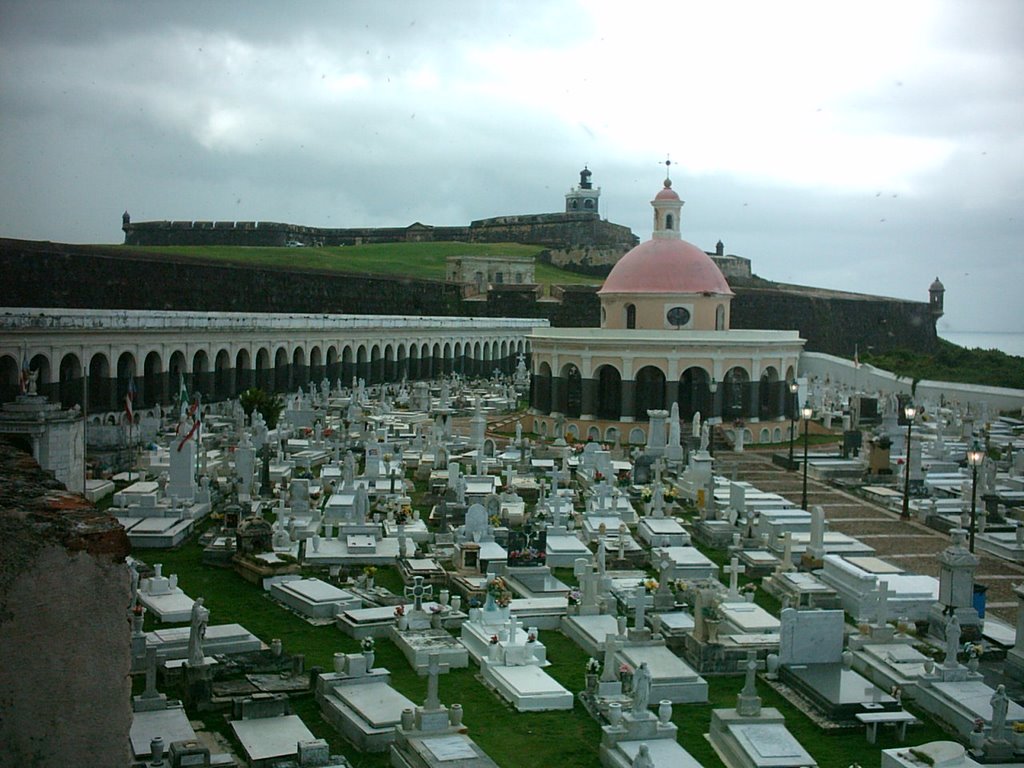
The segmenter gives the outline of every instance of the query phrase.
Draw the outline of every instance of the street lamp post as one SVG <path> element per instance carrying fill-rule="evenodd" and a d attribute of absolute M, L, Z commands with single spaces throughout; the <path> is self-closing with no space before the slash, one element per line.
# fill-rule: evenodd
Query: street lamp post
<path fill-rule="evenodd" d="M 794 456 L 795 426 L 797 415 L 797 395 L 799 388 L 798 383 L 794 380 L 788 384 L 788 390 L 790 394 L 791 426 L 790 432 L 788 470 L 791 471 L 794 469 Z"/>
<path fill-rule="evenodd" d="M 813 409 L 809 406 L 805 405 L 801 411 L 801 415 L 804 420 L 803 476 L 801 508 L 807 510 L 807 484 L 808 462 L 808 430 L 809 422 L 813 414 Z"/>
<path fill-rule="evenodd" d="M 904 411 L 907 423 L 906 460 L 904 470 L 904 483 L 901 518 L 905 519 L 909 519 L 910 515 L 909 508 L 909 481 L 911 458 L 911 441 L 913 421 L 916 415 L 916 409 L 912 404 L 908 404 Z"/>
<path fill-rule="evenodd" d="M 716 407 L 715 400 L 718 384 L 713 376 L 708 386 L 711 397 L 711 416 L 709 419 L 709 454 L 713 459 L 714 455 L 714 432 Z"/>
<path fill-rule="evenodd" d="M 976 440 L 973 446 L 966 454 L 967 460 L 972 469 L 972 484 L 971 507 L 969 541 L 969 549 L 973 554 L 975 545 L 976 517 L 976 488 L 978 467 L 983 462 L 985 454 L 984 450 L 980 446 Z"/>

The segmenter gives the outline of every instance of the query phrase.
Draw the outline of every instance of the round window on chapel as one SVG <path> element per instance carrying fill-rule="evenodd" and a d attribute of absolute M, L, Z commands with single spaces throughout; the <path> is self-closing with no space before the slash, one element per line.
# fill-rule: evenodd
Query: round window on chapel
<path fill-rule="evenodd" d="M 670 325 L 679 328 L 686 326 L 690 322 L 691 314 L 688 309 L 681 307 L 673 307 L 667 311 L 667 319 Z"/>

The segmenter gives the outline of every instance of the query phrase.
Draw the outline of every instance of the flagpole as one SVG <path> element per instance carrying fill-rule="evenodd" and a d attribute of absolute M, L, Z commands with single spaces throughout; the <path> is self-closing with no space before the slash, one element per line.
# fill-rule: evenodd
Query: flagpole
<path fill-rule="evenodd" d="M 83 368 L 83 494 L 86 487 L 87 475 L 87 440 L 88 418 L 88 409 L 89 405 L 88 400 L 89 378 L 87 369 Z"/>

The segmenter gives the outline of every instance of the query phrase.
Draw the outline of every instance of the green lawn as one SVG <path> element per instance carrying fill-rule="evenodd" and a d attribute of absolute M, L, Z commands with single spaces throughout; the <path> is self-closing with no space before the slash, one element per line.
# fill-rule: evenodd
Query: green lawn
<path fill-rule="evenodd" d="M 472 738 L 503 768 L 558 766 L 562 768 L 592 768 L 597 765 L 601 730 L 579 703 L 569 712 L 517 713 L 482 684 L 475 664 L 468 669 L 454 670 L 440 679 L 441 700 L 447 704 L 461 703 L 465 711 L 464 721 Z M 191 542 L 175 551 L 158 550 L 141 553 L 149 563 L 162 562 L 166 574 L 178 574 L 180 586 L 192 597 L 204 596 L 214 624 L 239 622 L 266 643 L 280 637 L 287 653 L 304 653 L 307 667 L 320 666 L 330 672 L 334 652 L 357 652 L 358 643 L 332 626 L 315 628 L 269 599 L 263 592 L 231 571 L 201 565 L 201 547 Z M 878 749 L 897 746 L 893 729 L 880 729 L 878 746 L 867 745 L 862 728 L 830 736 L 762 681 L 757 684 L 765 706 L 777 707 L 786 716 L 786 725 L 823 768 L 845 768 L 855 762 L 865 766 L 878 765 Z M 675 705 L 673 719 L 679 728 L 679 741 L 705 768 L 724 768 L 704 736 L 708 732 L 712 707 L 733 707 L 743 680 L 734 677 L 709 677 L 709 705 Z M 584 686 L 584 664 L 588 655 L 559 633 L 548 629 L 541 636 L 553 665 L 547 671 L 570 691 L 579 692 Z M 316 736 L 328 739 L 333 752 L 344 754 L 356 768 L 383 768 L 389 764 L 386 754 L 360 754 L 323 721 L 313 697 L 293 699 L 293 707 Z M 426 695 L 426 679 L 413 673 L 401 652 L 389 640 L 377 640 L 375 665 L 391 670 L 393 687 L 415 701 L 422 702 Z M 947 738 L 938 727 L 918 712 L 926 724 L 909 729 L 912 744 Z M 200 715 L 207 727 L 231 738 L 227 720 L 221 712 Z M 395 590 L 401 585 L 396 569 L 380 568 L 376 582 Z M 759 589 L 756 601 L 768 610 L 778 610 L 778 603 Z M 717 562 L 725 562 L 725 552 L 707 552 Z M 571 578 L 571 569 L 558 569 L 558 578 Z M 152 628 L 151 617 L 147 617 L 147 628 Z"/>
<path fill-rule="evenodd" d="M 154 254 L 169 254 L 260 266 L 285 267 L 301 269 L 336 271 L 346 273 L 369 274 L 443 280 L 445 275 L 445 261 L 448 256 L 467 256 L 471 255 L 537 257 L 544 249 L 538 246 L 515 244 L 443 242 L 400 243 L 331 247 L 276 248 L 272 247 L 210 246 L 123 247 L 131 251 Z M 536 282 L 544 284 L 600 284 L 604 279 L 569 272 L 537 261 L 535 272 Z"/>

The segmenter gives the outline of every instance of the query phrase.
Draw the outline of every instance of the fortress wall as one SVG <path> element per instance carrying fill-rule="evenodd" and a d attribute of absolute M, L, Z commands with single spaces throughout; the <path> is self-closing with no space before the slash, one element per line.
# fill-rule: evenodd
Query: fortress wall
<path fill-rule="evenodd" d="M 556 286 L 551 297 L 537 298 L 531 290 L 495 290 L 483 301 L 462 299 L 460 286 L 436 281 L 234 265 L 161 255 L 134 253 L 120 246 L 86 246 L 0 239 L 0 273 L 8 277 L 3 304 L 14 307 L 44 307 L 199 310 L 253 312 L 302 312 L 547 318 L 555 327 L 596 327 L 601 322 L 597 286 Z M 880 352 L 896 348 L 933 349 L 937 338 L 927 303 L 832 293 L 812 288 L 735 286 L 731 317 L 733 329 L 799 330 L 808 350 L 852 358 L 855 346 Z"/>
<path fill-rule="evenodd" d="M 877 297 L 855 297 L 850 294 L 839 295 L 818 289 L 760 288 L 733 286 L 736 296 L 731 305 L 731 327 L 737 329 L 795 329 L 807 340 L 806 351 L 825 352 L 847 358 L 853 358 L 856 345 L 863 351 L 873 347 L 876 352 L 901 348 L 925 351 L 934 349 L 937 343 L 935 326 L 927 303 Z"/>

